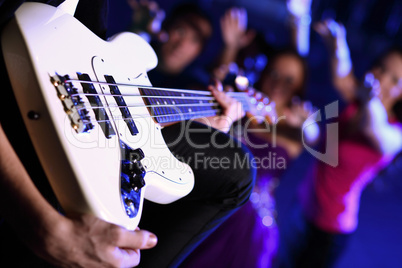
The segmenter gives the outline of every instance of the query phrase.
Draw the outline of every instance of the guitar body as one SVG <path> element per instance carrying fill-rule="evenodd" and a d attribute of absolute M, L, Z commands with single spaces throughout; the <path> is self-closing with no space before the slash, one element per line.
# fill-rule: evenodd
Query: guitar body
<path fill-rule="evenodd" d="M 140 219 L 144 199 L 163 204 L 172 202 L 188 194 L 193 188 L 194 176 L 190 167 L 176 159 L 169 150 L 162 137 L 160 125 L 155 122 L 146 106 L 138 88 L 132 85 L 151 86 L 146 73 L 157 65 L 157 58 L 151 47 L 137 35 L 130 33 L 122 33 L 107 42 L 97 37 L 72 16 L 50 6 L 37 3 L 25 3 L 17 10 L 15 18 L 3 29 L 2 46 L 7 68 L 15 96 L 25 124 L 46 175 L 59 201 L 66 212 L 90 213 L 110 222 L 123 226 L 129 229 L 135 229 Z M 122 98 L 129 112 L 129 117 L 120 108 Z M 142 179 L 146 183 L 142 188 Z"/>

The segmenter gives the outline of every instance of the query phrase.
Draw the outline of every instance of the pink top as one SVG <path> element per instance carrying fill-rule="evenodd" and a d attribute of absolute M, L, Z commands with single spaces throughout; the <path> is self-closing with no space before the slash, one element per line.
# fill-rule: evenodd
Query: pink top
<path fill-rule="evenodd" d="M 301 190 L 301 199 L 304 210 L 309 220 L 322 230 L 333 233 L 348 233 L 352 232 L 357 228 L 358 220 L 358 213 L 361 194 L 366 185 L 374 179 L 375 174 L 386 165 L 389 161 L 370 145 L 363 135 L 355 135 L 352 137 L 342 137 L 342 133 L 340 133 L 339 150 L 339 165 L 335 168 L 320 161 L 315 166 L 307 180 L 303 184 Z M 340 118 L 340 131 L 342 131 L 342 123 L 348 120 L 356 111 L 356 106 L 350 105 L 345 111 Z"/>

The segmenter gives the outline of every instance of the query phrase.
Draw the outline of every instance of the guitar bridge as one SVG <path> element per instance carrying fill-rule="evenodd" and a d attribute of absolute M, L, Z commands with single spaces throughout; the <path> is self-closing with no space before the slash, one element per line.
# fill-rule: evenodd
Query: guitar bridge
<path fill-rule="evenodd" d="M 82 133 L 87 132 L 94 128 L 94 126 L 91 122 L 89 115 L 88 117 L 89 112 L 85 108 L 84 104 L 81 98 L 79 97 L 77 89 L 73 87 L 73 85 L 69 82 L 65 82 L 70 79 L 67 75 L 65 76 L 53 75 L 50 79 L 56 90 L 59 98 L 62 103 L 65 112 L 68 116 L 71 123 L 72 128 L 78 133 Z"/>

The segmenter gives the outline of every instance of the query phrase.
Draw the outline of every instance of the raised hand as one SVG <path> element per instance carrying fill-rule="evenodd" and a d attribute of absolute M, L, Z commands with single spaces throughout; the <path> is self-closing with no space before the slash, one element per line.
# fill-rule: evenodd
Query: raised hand
<path fill-rule="evenodd" d="M 247 30 L 247 22 L 248 24 L 247 11 L 243 8 L 232 8 L 227 10 L 223 17 L 221 18 L 220 22 L 222 34 L 222 37 L 226 47 L 238 50 L 248 45 L 252 41 L 255 36 L 255 32 L 252 30 Z"/>
<path fill-rule="evenodd" d="M 316 23 L 313 28 L 320 34 L 324 40 L 330 52 L 336 61 L 336 63 L 333 69 L 334 75 L 339 78 L 342 78 L 350 74 L 352 67 L 352 63 L 350 57 L 350 53 L 346 38 L 346 31 L 344 26 L 340 23 L 336 22 L 331 19 L 329 19 L 324 21 Z M 343 85 L 339 87 L 344 87 Z"/>
<path fill-rule="evenodd" d="M 295 17 L 300 18 L 305 15 L 306 15 L 310 14 L 311 4 L 312 1 L 310 0 L 288 0 L 287 3 L 287 8 L 290 14 Z"/>
<path fill-rule="evenodd" d="M 309 52 L 310 48 L 310 44 L 309 42 L 311 17 L 310 14 L 311 4 L 311 0 L 287 0 L 287 7 L 290 17 L 290 22 L 292 37 L 292 41 L 294 46 L 298 52 L 302 56 L 307 56 Z"/>
<path fill-rule="evenodd" d="M 132 25 L 130 30 L 136 33 L 146 33 L 155 36 L 159 37 L 164 34 L 161 31 L 161 25 L 165 17 L 165 12 L 161 9 L 157 3 L 153 1 L 143 0 L 127 0 L 127 2 L 133 10 L 132 21 Z"/>
<path fill-rule="evenodd" d="M 301 101 L 297 97 L 293 98 L 291 106 L 284 111 L 285 119 L 285 123 L 289 126 L 297 129 L 301 129 L 303 135 L 301 138 L 306 142 L 310 144 L 314 144 L 319 139 L 320 131 L 319 127 L 316 121 L 315 114 L 317 110 L 310 102 L 306 101 Z"/>
<path fill-rule="evenodd" d="M 286 118 L 284 122 L 289 125 L 295 127 L 301 127 L 306 120 L 312 115 L 315 110 L 315 109 L 310 102 L 306 101 L 302 101 L 296 97 L 295 96 L 292 100 L 291 106 L 284 111 L 284 114 Z"/>
<path fill-rule="evenodd" d="M 314 26 L 314 28 L 318 34 L 322 37 L 327 44 L 330 49 L 334 51 L 338 49 L 344 49 L 345 45 L 347 46 L 346 41 L 346 31 L 344 26 L 340 23 L 336 22 L 331 19 L 326 20 L 321 22 L 317 22 Z"/>

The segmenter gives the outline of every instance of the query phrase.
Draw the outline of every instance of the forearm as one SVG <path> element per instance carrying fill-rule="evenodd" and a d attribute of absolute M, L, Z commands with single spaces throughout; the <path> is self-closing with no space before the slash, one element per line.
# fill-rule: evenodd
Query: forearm
<path fill-rule="evenodd" d="M 332 48 L 330 52 L 331 60 L 331 71 L 333 83 L 335 87 L 344 99 L 345 101 L 349 102 L 355 98 L 356 91 L 357 85 L 357 80 L 353 73 L 353 69 L 349 48 L 346 42 L 346 39 L 340 38 L 336 41 L 336 46 Z"/>
<path fill-rule="evenodd" d="M 238 52 L 237 48 L 233 48 L 225 46 L 222 50 L 220 54 L 218 56 L 213 65 L 213 74 L 214 78 L 220 80 L 218 81 L 223 81 L 230 70 L 230 66 L 234 61 L 235 63 Z"/>
<path fill-rule="evenodd" d="M 402 147 L 402 133 L 400 127 L 389 123 L 387 114 L 381 102 L 377 97 L 373 97 L 366 105 L 365 110 L 366 117 L 363 117 L 364 122 L 362 122 L 364 132 L 370 140 L 377 150 L 386 155 L 393 155 L 397 153 Z"/>
<path fill-rule="evenodd" d="M 310 15 L 306 14 L 300 17 L 299 17 L 291 15 L 290 20 L 290 26 L 292 42 L 293 47 L 297 50 L 300 55 L 304 57 L 308 55 L 309 51 L 310 41 L 310 25 L 311 19 Z"/>
<path fill-rule="evenodd" d="M 29 222 L 31 230 L 33 228 L 38 230 L 44 226 L 51 225 L 51 222 L 61 217 L 58 213 L 44 198 L 37 189 L 30 178 L 8 140 L 3 130 L 0 125 L 0 214 L 25 237 L 29 239 L 29 234 L 25 234 L 27 221 Z"/>
<path fill-rule="evenodd" d="M 225 45 L 219 57 L 218 58 L 217 65 L 219 66 L 224 65 L 228 65 L 233 62 L 235 62 L 239 49 L 233 46 L 229 46 Z"/>

